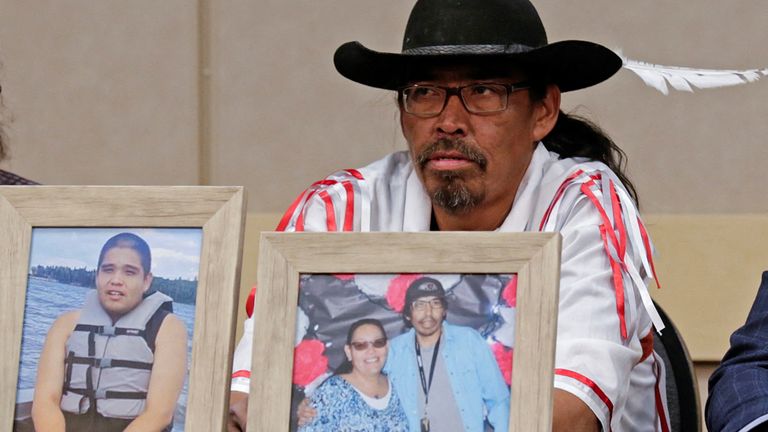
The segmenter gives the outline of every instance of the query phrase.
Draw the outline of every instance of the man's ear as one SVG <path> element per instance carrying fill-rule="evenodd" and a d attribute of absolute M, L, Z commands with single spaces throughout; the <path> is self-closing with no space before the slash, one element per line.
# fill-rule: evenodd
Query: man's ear
<path fill-rule="evenodd" d="M 534 111 L 534 125 L 532 133 L 534 142 L 538 142 L 549 134 L 555 125 L 560 111 L 561 95 L 560 88 L 553 84 L 547 85 L 545 94 L 543 98 L 535 102 Z"/>
<path fill-rule="evenodd" d="M 143 292 L 145 292 L 149 289 L 151 285 L 153 280 L 153 276 L 151 272 L 150 272 L 145 275 L 144 282 Z"/>

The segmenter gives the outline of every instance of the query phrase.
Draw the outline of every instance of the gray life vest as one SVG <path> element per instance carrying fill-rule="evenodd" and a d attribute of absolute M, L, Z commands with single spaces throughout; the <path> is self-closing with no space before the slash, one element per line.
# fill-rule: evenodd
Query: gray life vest
<path fill-rule="evenodd" d="M 60 406 L 63 411 L 84 415 L 95 404 L 97 412 L 105 417 L 133 419 L 144 411 L 154 354 L 155 337 L 161 321 L 172 309 L 172 299 L 164 294 L 156 292 L 146 297 L 137 307 L 114 323 L 99 302 L 97 291 L 93 290 L 87 294 L 79 321 L 66 343 L 67 356 L 65 360 L 65 378 Z M 147 335 L 148 325 L 152 321 L 154 330 Z"/>

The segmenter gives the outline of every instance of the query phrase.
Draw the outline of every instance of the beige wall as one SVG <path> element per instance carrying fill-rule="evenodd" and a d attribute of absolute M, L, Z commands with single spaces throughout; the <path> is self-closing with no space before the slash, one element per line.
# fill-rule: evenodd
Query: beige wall
<path fill-rule="evenodd" d="M 197 25 L 195 4 L 185 0 L 150 1 L 99 1 L 81 0 L 24 2 L 12 0 L 0 0 L 0 79 L 6 111 L 14 119 L 8 126 L 12 158 L 4 167 L 41 182 L 55 184 L 188 184 L 197 182 Z"/>
<path fill-rule="evenodd" d="M 0 0 L 0 62 L 7 111 L 15 117 L 10 129 L 14 158 L 2 165 L 45 183 L 167 184 L 209 183 L 246 185 L 252 212 L 280 212 L 310 182 L 340 168 L 356 167 L 403 146 L 391 94 L 348 82 L 335 73 L 330 59 L 337 45 L 356 39 L 375 49 L 397 51 L 412 0 L 334 0 L 167 1 L 81 0 L 23 2 Z M 629 155 L 629 169 L 639 189 L 645 213 L 765 213 L 768 205 L 760 173 L 768 158 L 764 137 L 768 135 L 768 83 L 665 96 L 649 88 L 627 70 L 603 85 L 565 96 L 565 108 L 579 107 L 606 128 Z M 595 0 L 572 2 L 536 0 L 552 40 L 584 37 L 623 50 L 627 56 L 653 62 L 716 68 L 766 67 L 768 3 L 751 0 L 710 0 L 622 2 Z"/>

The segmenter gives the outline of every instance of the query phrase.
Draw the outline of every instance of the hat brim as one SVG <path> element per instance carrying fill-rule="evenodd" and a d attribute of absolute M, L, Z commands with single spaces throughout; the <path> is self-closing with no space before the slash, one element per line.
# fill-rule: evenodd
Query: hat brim
<path fill-rule="evenodd" d="M 335 52 L 334 63 L 339 73 L 350 80 L 369 86 L 383 89 L 396 90 L 406 85 L 417 77 L 419 72 L 453 64 L 471 64 L 480 62 L 500 68 L 509 67 L 518 67 L 528 75 L 526 79 L 541 83 L 558 85 L 562 92 L 572 91 L 592 86 L 609 78 L 621 68 L 623 62 L 619 56 L 609 49 L 601 45 L 587 41 L 567 40 L 554 43 L 524 52 L 514 53 L 503 53 L 407 54 L 378 52 L 369 49 L 358 42 L 349 42 L 342 45 Z"/>

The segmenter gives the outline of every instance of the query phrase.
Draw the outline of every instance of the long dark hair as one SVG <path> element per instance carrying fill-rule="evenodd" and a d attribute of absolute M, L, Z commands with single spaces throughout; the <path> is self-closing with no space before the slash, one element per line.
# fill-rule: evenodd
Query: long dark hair
<path fill-rule="evenodd" d="M 346 340 L 346 345 L 351 347 L 352 338 L 356 330 L 363 325 L 372 325 L 377 327 L 381 332 L 385 340 L 387 339 L 387 335 L 383 325 L 379 320 L 371 318 L 364 318 L 366 319 L 361 319 L 353 323 L 349 328 Z M 341 365 L 335 369 L 334 374 L 336 375 L 345 374 L 351 372 L 353 368 L 352 362 L 345 357 Z"/>
<path fill-rule="evenodd" d="M 560 109 L 557 121 L 553 129 L 542 141 L 545 147 L 550 151 L 558 153 L 560 158 L 581 157 L 604 163 L 613 171 L 626 188 L 629 194 L 639 207 L 639 198 L 635 188 L 625 171 L 627 160 L 626 154 L 596 123 L 573 113 L 567 114 Z M 540 85 L 531 89 L 530 94 L 533 101 L 542 99 L 546 93 L 546 86 Z"/>

